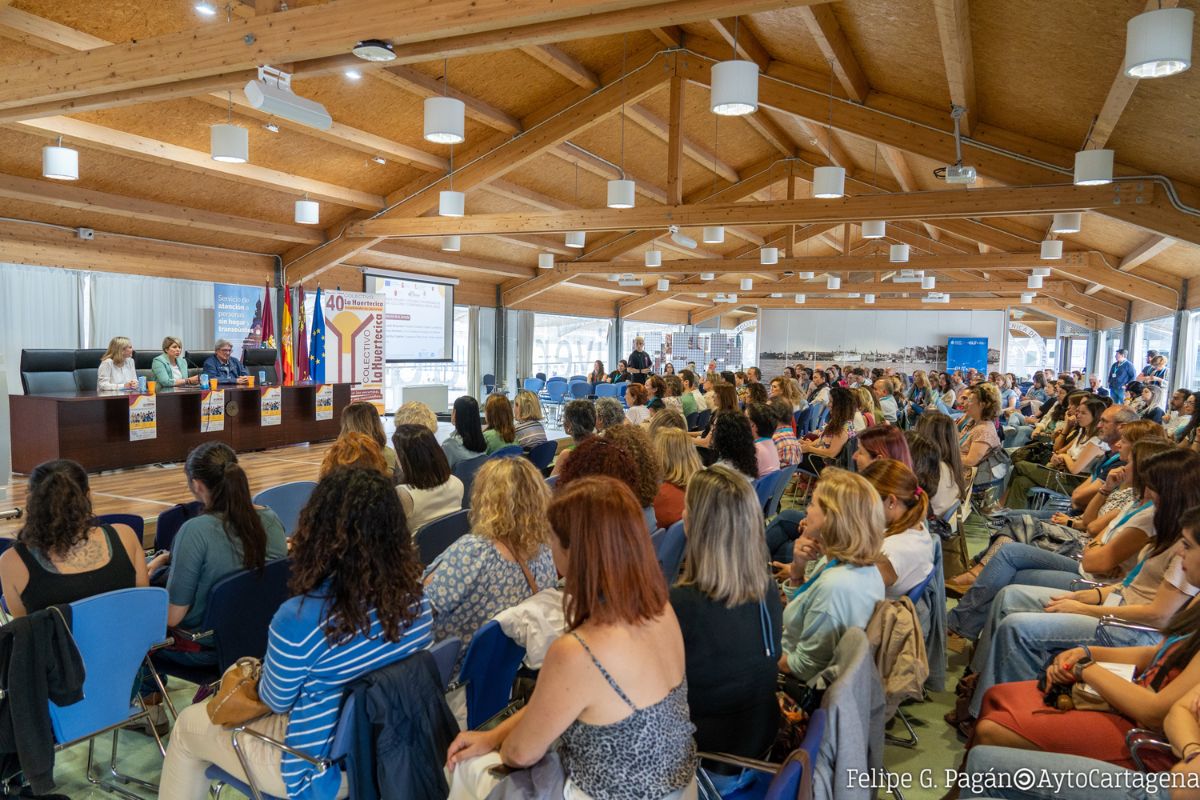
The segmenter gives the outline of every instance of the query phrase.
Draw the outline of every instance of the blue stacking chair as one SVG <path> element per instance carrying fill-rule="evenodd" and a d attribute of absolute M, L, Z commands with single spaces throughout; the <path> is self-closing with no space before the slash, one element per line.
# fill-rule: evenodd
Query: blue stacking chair
<path fill-rule="evenodd" d="M 695 431 L 699 429 L 698 426 L 699 412 L 691 412 L 685 416 L 687 426 L 689 431 Z"/>
<path fill-rule="evenodd" d="M 490 395 L 495 388 L 496 382 L 494 374 L 489 374 L 482 375 L 481 383 L 485 395 Z"/>
<path fill-rule="evenodd" d="M 538 378 L 526 378 L 523 383 L 523 388 L 536 394 L 541 392 L 545 385 L 544 379 Z"/>
<path fill-rule="evenodd" d="M 592 393 L 592 384 L 585 381 L 572 381 L 569 385 L 569 393 L 573 399 L 588 399 Z"/>
<path fill-rule="evenodd" d="M 504 447 L 490 454 L 489 458 L 503 458 L 520 457 L 525 454 L 524 448 L 518 444 L 512 444 Z"/>
<path fill-rule="evenodd" d="M 475 475 L 479 469 L 490 456 L 482 454 L 473 458 L 456 463 L 452 469 L 452 474 L 460 479 L 464 488 L 462 507 L 465 509 L 470 507 L 471 490 Z"/>
<path fill-rule="evenodd" d="M 490 620 L 477 630 L 469 643 L 456 685 L 465 686 L 467 706 L 467 729 L 475 730 L 505 709 L 511 700 L 512 686 L 525 653 L 525 649 L 505 635 L 497 620 Z"/>
<path fill-rule="evenodd" d="M 668 585 L 673 584 L 678 575 L 683 559 L 686 542 L 683 521 L 681 520 L 673 524 L 667 530 L 651 535 L 651 541 L 659 564 Z"/>
<path fill-rule="evenodd" d="M 538 470 L 543 470 L 552 463 L 557 452 L 558 445 L 556 441 L 547 441 L 534 446 L 526 455 L 529 459 Z"/>
<path fill-rule="evenodd" d="M 255 504 L 271 508 L 279 517 L 289 538 L 294 533 L 297 527 L 300 514 L 317 484 L 312 481 L 295 481 L 270 488 L 259 493 L 252 499 Z"/>
<path fill-rule="evenodd" d="M 797 469 L 796 465 L 789 465 L 766 477 L 773 478 L 773 483 L 767 500 L 764 506 L 764 515 L 767 520 L 773 517 L 778 513 L 782 497 Z"/>
<path fill-rule="evenodd" d="M 616 398 L 623 388 L 623 384 L 611 383 L 602 383 L 595 386 L 594 392 L 597 399 L 604 397 L 611 397 Z"/>
<path fill-rule="evenodd" d="M 545 373 L 541 372 L 539 372 L 535 374 L 536 378 L 541 380 L 545 382 L 547 377 Z"/>
<path fill-rule="evenodd" d="M 711 419 L 711 409 L 705 409 L 698 412 L 697 421 L 696 420 L 697 430 L 703 431 L 708 426 Z"/>
<path fill-rule="evenodd" d="M 422 565 L 428 566 L 446 549 L 470 530 L 469 509 L 464 509 L 430 521 L 416 531 L 415 539 Z"/>
<path fill-rule="evenodd" d="M 101 525 L 106 524 L 110 525 L 121 524 L 132 528 L 139 542 L 143 541 L 145 522 L 143 517 L 135 514 L 114 513 L 96 516 L 95 521 L 97 525 Z"/>
<path fill-rule="evenodd" d="M 802 796 L 801 787 L 806 780 L 811 783 L 814 768 L 827 727 L 827 712 L 823 707 L 813 711 L 807 723 L 805 735 L 799 747 L 780 764 L 719 753 L 699 752 L 699 756 L 704 760 L 713 761 L 753 770 L 759 773 L 751 783 L 723 796 L 722 800 L 795 800 Z M 719 796 L 702 768 L 697 774 L 702 791 L 701 796 Z"/>
<path fill-rule="evenodd" d="M 573 375 L 568 378 L 569 383 L 582 382 L 587 382 L 587 375 Z"/>
<path fill-rule="evenodd" d="M 139 669 L 151 649 L 162 642 L 166 634 L 168 596 L 164 588 L 144 587 L 112 591 L 71 603 L 71 633 L 85 669 L 82 700 L 67 706 L 49 703 L 49 715 L 55 740 L 55 750 L 60 751 L 86 740 L 88 744 L 86 775 L 89 781 L 108 790 L 136 800 L 137 795 L 93 776 L 94 738 L 111 731 L 113 736 L 110 766 L 112 776 L 123 783 L 132 783 L 154 792 L 158 790 L 157 785 L 117 772 L 120 729 L 132 722 L 145 721 L 153 734 L 160 752 L 165 758 L 165 748 L 140 700 L 130 701 L 130 690 L 135 684 Z"/>
<path fill-rule="evenodd" d="M 565 395 L 568 389 L 568 385 L 565 380 L 553 380 L 547 383 L 543 401 L 543 406 L 557 410 L 556 419 L 561 419 L 561 411 Z"/>
<path fill-rule="evenodd" d="M 170 550 L 175 536 L 186 521 L 201 514 L 203 510 L 203 504 L 197 500 L 184 504 L 179 504 L 158 514 L 155 530 L 154 549 L 157 551 Z"/>

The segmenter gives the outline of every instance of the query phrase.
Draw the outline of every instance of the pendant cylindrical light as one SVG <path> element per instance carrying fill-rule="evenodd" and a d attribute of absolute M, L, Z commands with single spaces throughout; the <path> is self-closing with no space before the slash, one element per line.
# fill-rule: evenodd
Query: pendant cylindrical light
<path fill-rule="evenodd" d="M 709 244 L 723 243 L 725 240 L 725 232 L 723 226 L 707 226 L 703 228 L 702 241 Z"/>
<path fill-rule="evenodd" d="M 921 285 L 922 289 L 928 291 L 936 288 L 936 278 L 933 276 L 923 276 L 921 279 Z"/>
<path fill-rule="evenodd" d="M 1054 233 L 1077 233 L 1081 230 L 1082 214 L 1079 212 L 1062 212 L 1053 214 L 1053 220 L 1050 231 Z"/>
<path fill-rule="evenodd" d="M 886 221 L 882 220 L 870 220 L 862 222 L 862 236 L 866 239 L 871 239 L 884 238 L 886 235 Z"/>
<path fill-rule="evenodd" d="M 1183 8 L 1160 8 L 1134 16 L 1127 24 L 1127 36 L 1124 69 L 1126 75 L 1135 78 L 1154 78 L 1172 75 L 1187 70 L 1190 66 L 1194 12 Z"/>
<path fill-rule="evenodd" d="M 295 200 L 294 215 L 294 222 L 301 224 L 307 224 L 312 225 L 319 224 L 319 202 L 307 199 Z"/>
<path fill-rule="evenodd" d="M 607 189 L 607 207 L 615 209 L 633 208 L 635 204 L 635 181 L 623 179 L 608 180 Z"/>
<path fill-rule="evenodd" d="M 1056 260 L 1062 258 L 1063 250 L 1063 242 L 1060 240 L 1043 240 L 1040 246 L 1040 257 L 1044 260 Z"/>
<path fill-rule="evenodd" d="M 811 271 L 803 271 L 797 273 L 797 277 L 802 280 L 812 280 L 816 274 Z"/>
<path fill-rule="evenodd" d="M 657 280 L 656 287 L 658 291 L 663 292 L 667 291 L 669 288 L 669 280 L 665 278 L 661 278 Z"/>
<path fill-rule="evenodd" d="M 876 295 L 872 293 L 866 293 L 863 297 L 865 304 L 875 304 Z"/>
<path fill-rule="evenodd" d="M 702 281 L 711 281 L 715 279 L 715 273 L 709 272 L 703 272 L 699 274 Z"/>
<path fill-rule="evenodd" d="M 743 60 L 731 60 L 715 64 L 711 71 L 711 109 L 713 113 L 725 116 L 736 116 L 749 114 L 755 112 L 758 106 L 758 91 L 759 69 L 756 62 Z"/>
<path fill-rule="evenodd" d="M 248 159 L 248 129 L 241 126 L 225 123 L 219 123 L 211 126 L 210 133 L 211 158 L 216 161 L 230 163 L 246 163 Z"/>
<path fill-rule="evenodd" d="M 434 96 L 424 100 L 424 140 L 440 144 L 458 144 L 465 141 L 465 104 L 460 100 L 445 96 Z"/>
<path fill-rule="evenodd" d="M 566 233 L 565 238 L 565 245 L 570 248 L 581 249 L 585 247 L 586 241 L 586 231 L 571 231 Z"/>
<path fill-rule="evenodd" d="M 783 294 L 779 292 L 774 292 L 769 295 L 773 299 L 779 299 L 783 297 Z"/>
<path fill-rule="evenodd" d="M 779 249 L 776 247 L 764 247 L 760 249 L 760 264 L 765 265 L 774 265 L 778 263 L 779 257 Z"/>
<path fill-rule="evenodd" d="M 1038 268 L 1033 268 L 1031 272 L 1032 275 L 1038 276 L 1043 278 L 1051 276 L 1051 268 L 1040 267 Z"/>
<path fill-rule="evenodd" d="M 442 237 L 442 250 L 448 252 L 459 252 L 461 249 L 461 236 L 457 235 L 447 235 Z"/>
<path fill-rule="evenodd" d="M 889 252 L 889 261 L 893 263 L 908 263 L 910 247 L 906 244 L 891 244 Z"/>
<path fill-rule="evenodd" d="M 836 275 L 829 275 L 827 278 L 827 288 L 830 290 L 836 290 L 840 289 L 842 281 L 841 277 Z"/>
<path fill-rule="evenodd" d="M 662 263 L 662 254 L 660 250 L 654 249 L 650 249 L 644 252 L 644 262 L 646 267 L 659 267 Z"/>
<path fill-rule="evenodd" d="M 1032 290 L 1041 289 L 1043 288 L 1043 277 L 1036 275 L 1030 275 L 1027 279 L 1027 288 Z"/>
<path fill-rule="evenodd" d="M 538 258 L 538 267 L 541 269 L 552 269 L 554 266 L 554 253 L 539 253 Z"/>
<path fill-rule="evenodd" d="M 841 167 L 818 167 L 814 169 L 813 182 L 813 197 L 824 199 L 840 198 L 844 195 L 845 169 Z"/>
<path fill-rule="evenodd" d="M 446 217 L 461 217 L 465 215 L 465 193 L 451 190 L 444 190 L 439 192 L 439 215 Z"/>
<path fill-rule="evenodd" d="M 741 291 L 751 291 L 753 288 L 753 278 L 741 278 L 739 285 Z"/>
<path fill-rule="evenodd" d="M 794 295 L 794 302 L 797 304 L 804 304 L 806 301 L 806 295 L 802 293 L 798 293 Z"/>
<path fill-rule="evenodd" d="M 1025 292 L 1020 294 L 1020 300 L 1021 304 L 1031 304 L 1036 296 L 1036 292 Z"/>
<path fill-rule="evenodd" d="M 1080 151 L 1075 154 L 1074 167 L 1074 185 L 1104 185 L 1112 182 L 1113 176 L 1114 150 L 1109 149 L 1094 149 Z"/>
<path fill-rule="evenodd" d="M 726 303 L 736 303 L 738 298 L 737 293 L 733 294 L 726 295 Z"/>
<path fill-rule="evenodd" d="M 42 149 L 43 161 L 43 177 L 58 180 L 77 180 L 79 176 L 78 169 L 78 151 L 61 145 L 61 139 L 59 144 L 46 146 Z"/>
<path fill-rule="evenodd" d="M 620 275 L 615 273 L 611 273 L 607 277 L 607 281 L 615 283 L 620 281 Z"/>

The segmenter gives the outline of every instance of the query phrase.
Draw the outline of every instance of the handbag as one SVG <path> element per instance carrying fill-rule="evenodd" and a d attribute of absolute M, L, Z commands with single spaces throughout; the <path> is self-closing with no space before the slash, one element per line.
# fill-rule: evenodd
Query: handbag
<path fill-rule="evenodd" d="M 239 659 L 223 673 L 217 693 L 208 701 L 207 708 L 208 715 L 211 721 L 226 728 L 232 728 L 271 713 L 271 709 L 259 699 L 258 688 L 262 670 L 262 663 L 258 658 L 244 657 Z"/>

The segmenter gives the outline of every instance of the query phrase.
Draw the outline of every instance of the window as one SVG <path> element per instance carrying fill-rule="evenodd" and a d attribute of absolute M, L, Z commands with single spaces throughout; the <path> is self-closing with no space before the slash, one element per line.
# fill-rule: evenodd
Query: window
<path fill-rule="evenodd" d="M 694 362 L 702 375 L 709 360 L 716 360 L 719 370 L 737 370 L 754 365 L 756 333 L 750 330 L 737 335 L 717 332 L 696 332 L 687 326 L 645 322 L 628 321 L 623 324 L 621 358 L 627 358 L 633 347 L 633 339 L 640 334 L 645 340 L 645 348 L 654 360 L 652 369 L 659 373 L 668 359 L 677 371 L 685 368 L 688 362 Z"/>
<path fill-rule="evenodd" d="M 470 307 L 456 305 L 454 309 L 454 323 L 453 362 L 445 363 L 411 364 L 388 363 L 385 368 L 385 411 L 394 411 L 400 404 L 401 388 L 405 386 L 417 386 L 433 384 L 445 384 L 448 388 L 446 404 L 442 408 L 434 407 L 435 412 L 444 411 L 450 406 L 451 399 L 467 393 L 468 389 L 470 337 Z"/>
<path fill-rule="evenodd" d="M 1200 311 L 1192 311 L 1188 317 L 1186 353 L 1190 354 L 1186 362 L 1181 361 L 1179 368 L 1185 369 L 1180 384 L 1194 391 L 1200 390 Z"/>
<path fill-rule="evenodd" d="M 1146 355 L 1149 350 L 1155 350 L 1159 355 L 1168 356 L 1168 369 L 1174 367 L 1171 351 L 1174 335 L 1175 320 L 1173 315 L 1144 321 L 1134 325 L 1133 350 L 1130 354 L 1130 358 L 1140 373 L 1146 362 Z"/>
<path fill-rule="evenodd" d="M 591 373 L 595 360 L 603 362 L 608 356 L 612 325 L 612 319 L 545 314 L 535 314 L 532 357 L 533 374 L 543 373 L 548 377 L 556 375 L 566 377 Z M 611 372 L 612 366 L 605 364 L 606 369 Z"/>

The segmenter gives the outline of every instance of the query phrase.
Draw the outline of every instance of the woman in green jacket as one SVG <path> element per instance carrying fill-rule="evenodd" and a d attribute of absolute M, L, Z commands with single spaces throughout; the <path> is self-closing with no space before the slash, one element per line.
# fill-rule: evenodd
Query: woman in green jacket
<path fill-rule="evenodd" d="M 154 379 L 160 388 L 169 388 L 179 385 L 195 385 L 199 383 L 199 375 L 188 377 L 188 366 L 182 357 L 183 350 L 181 340 L 173 336 L 168 336 L 163 339 L 162 347 L 163 353 L 154 358 L 152 368 Z"/>

